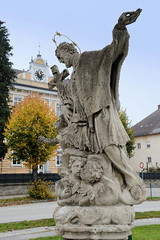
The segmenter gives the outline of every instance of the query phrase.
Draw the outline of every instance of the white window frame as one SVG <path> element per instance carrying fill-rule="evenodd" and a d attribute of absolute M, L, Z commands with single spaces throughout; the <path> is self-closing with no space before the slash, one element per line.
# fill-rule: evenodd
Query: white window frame
<path fill-rule="evenodd" d="M 19 160 L 14 159 L 13 155 L 12 154 L 12 159 L 11 166 L 14 167 L 22 167 L 23 169 L 23 164 L 22 160 Z M 15 160 L 16 161 L 16 163 L 12 162 Z M 17 162 L 21 162 L 19 163 L 17 163 Z M 13 154 L 13 151 L 12 152 Z"/>
<path fill-rule="evenodd" d="M 141 148 L 141 143 L 137 143 L 137 149 L 140 150 Z"/>
<path fill-rule="evenodd" d="M 151 143 L 150 142 L 146 142 L 146 148 L 151 148 Z"/>
<path fill-rule="evenodd" d="M 55 112 L 58 117 L 62 114 L 61 111 L 60 106 L 61 106 L 60 102 L 55 102 Z"/>
<path fill-rule="evenodd" d="M 38 165 L 38 173 L 48 173 L 49 171 L 49 161 L 48 161 L 42 165 Z"/>
<path fill-rule="evenodd" d="M 152 163 L 152 158 L 151 157 L 147 157 L 147 163 Z"/>
<path fill-rule="evenodd" d="M 56 162 L 56 167 L 60 166 L 62 163 L 62 158 L 61 160 L 62 154 L 63 153 L 61 147 L 58 147 L 57 151 Z M 58 162 L 59 162 L 59 163 L 58 164 Z"/>
<path fill-rule="evenodd" d="M 53 99 L 48 99 L 49 107 L 52 107 L 53 103 Z"/>
<path fill-rule="evenodd" d="M 23 99 L 24 97 L 20 95 L 13 95 L 13 105 L 15 105 L 22 101 L 23 101 Z M 16 99 L 16 100 L 15 101 L 15 99 Z"/>

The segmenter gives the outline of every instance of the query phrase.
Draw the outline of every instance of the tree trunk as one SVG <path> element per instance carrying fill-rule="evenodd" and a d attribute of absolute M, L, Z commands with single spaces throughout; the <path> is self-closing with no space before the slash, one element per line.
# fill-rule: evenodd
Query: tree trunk
<path fill-rule="evenodd" d="M 38 167 L 36 167 L 32 169 L 33 171 L 33 182 L 36 183 L 38 179 Z"/>

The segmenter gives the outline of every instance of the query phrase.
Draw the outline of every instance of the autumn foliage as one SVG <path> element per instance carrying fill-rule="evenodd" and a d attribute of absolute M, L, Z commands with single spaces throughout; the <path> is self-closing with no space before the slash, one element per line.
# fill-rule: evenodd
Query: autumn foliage
<path fill-rule="evenodd" d="M 7 140 L 7 144 L 11 149 L 13 153 L 13 157 L 18 160 L 22 160 L 26 164 L 29 169 L 37 169 L 38 165 L 42 165 L 48 160 L 50 155 L 55 151 L 56 153 L 56 147 L 50 146 L 43 143 L 38 143 L 37 140 L 39 136 L 43 136 L 49 138 L 55 138 L 58 132 L 55 130 L 53 125 L 56 120 L 56 116 L 54 111 L 50 109 L 48 104 L 42 99 L 40 95 L 30 95 L 25 97 L 23 101 L 18 104 L 13 108 L 12 113 L 6 125 L 5 135 Z"/>
<path fill-rule="evenodd" d="M 130 138 L 130 142 L 129 140 L 126 145 L 126 149 L 128 154 L 129 159 L 130 158 L 134 156 L 135 143 L 135 139 L 134 137 L 135 133 L 134 132 L 133 127 L 131 127 L 131 120 L 130 122 L 126 112 L 126 108 L 125 110 L 121 109 L 119 113 L 119 116 L 122 123 L 126 131 Z"/>

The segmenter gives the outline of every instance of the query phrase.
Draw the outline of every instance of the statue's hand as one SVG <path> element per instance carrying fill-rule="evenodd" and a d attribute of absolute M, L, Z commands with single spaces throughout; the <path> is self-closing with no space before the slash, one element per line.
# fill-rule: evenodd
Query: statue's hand
<path fill-rule="evenodd" d="M 64 69 L 62 72 L 62 80 L 64 80 L 69 74 L 69 73 L 68 69 Z"/>
<path fill-rule="evenodd" d="M 122 13 L 123 14 L 119 17 L 118 21 L 118 25 L 121 26 L 125 26 L 131 24 L 136 21 L 142 10 L 143 9 L 138 8 L 140 9 L 135 10 L 137 11 L 130 12 L 126 12 Z"/>

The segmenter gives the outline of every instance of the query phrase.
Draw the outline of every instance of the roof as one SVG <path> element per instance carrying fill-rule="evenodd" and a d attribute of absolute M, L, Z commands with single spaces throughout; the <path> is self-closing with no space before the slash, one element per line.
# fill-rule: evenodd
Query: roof
<path fill-rule="evenodd" d="M 137 136 L 144 136 L 149 135 L 156 134 L 160 133 L 160 105 L 158 105 L 158 109 L 154 112 L 141 121 L 135 125 L 133 126 L 135 134 L 135 138 Z"/>
<path fill-rule="evenodd" d="M 17 76 L 19 73 L 25 72 L 23 70 L 13 69 L 15 72 Z"/>

